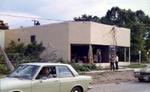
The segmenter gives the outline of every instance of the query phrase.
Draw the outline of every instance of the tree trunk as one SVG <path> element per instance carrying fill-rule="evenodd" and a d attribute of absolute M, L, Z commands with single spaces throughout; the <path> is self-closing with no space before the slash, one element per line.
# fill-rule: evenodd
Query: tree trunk
<path fill-rule="evenodd" d="M 0 46 L 0 50 L 4 56 L 6 65 L 8 66 L 6 67 L 12 71 L 14 70 L 14 67 L 8 57 L 3 48 Z"/>

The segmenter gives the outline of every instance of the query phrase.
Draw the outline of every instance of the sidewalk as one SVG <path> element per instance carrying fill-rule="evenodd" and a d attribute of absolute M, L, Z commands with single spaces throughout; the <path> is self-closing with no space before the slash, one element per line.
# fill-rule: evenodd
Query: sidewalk
<path fill-rule="evenodd" d="M 140 69 L 141 68 L 129 68 L 119 67 L 119 69 L 114 71 L 121 71 L 119 72 L 124 71 L 132 71 Z M 85 72 L 86 73 L 97 73 L 110 72 L 114 72 L 108 69 L 106 70 L 96 70 Z"/>

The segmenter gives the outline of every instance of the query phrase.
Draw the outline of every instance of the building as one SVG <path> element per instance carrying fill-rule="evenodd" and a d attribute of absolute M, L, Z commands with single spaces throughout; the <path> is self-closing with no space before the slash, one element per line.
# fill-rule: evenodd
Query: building
<path fill-rule="evenodd" d="M 5 31 L 0 31 L 0 43 L 2 47 L 7 47 L 7 46 L 12 40 L 17 42 L 21 42 L 27 44 L 35 41 L 38 42 L 42 42 L 44 47 L 46 47 L 45 53 L 46 55 L 46 51 L 51 52 L 55 51 L 58 57 L 62 57 L 62 58 L 71 62 L 81 62 L 85 63 L 92 62 L 101 63 L 105 63 L 109 62 L 110 46 L 115 46 L 120 47 L 124 49 L 124 60 L 122 61 L 130 61 L 130 29 L 112 26 L 93 22 L 63 22 L 61 23 L 55 23 L 46 25 L 42 25 L 31 27 L 25 28 L 13 29 Z M 128 55 L 128 60 L 127 58 Z"/>

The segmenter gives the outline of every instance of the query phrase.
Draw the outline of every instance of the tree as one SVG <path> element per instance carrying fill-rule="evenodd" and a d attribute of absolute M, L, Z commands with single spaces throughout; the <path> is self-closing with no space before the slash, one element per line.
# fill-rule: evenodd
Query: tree
<path fill-rule="evenodd" d="M 150 50 L 150 44 L 149 46 L 150 40 L 150 17 L 145 14 L 142 10 L 138 10 L 134 12 L 132 10 L 128 9 L 129 10 L 121 9 L 118 7 L 112 7 L 111 9 L 107 11 L 106 15 L 100 18 L 96 16 L 98 19 L 99 20 L 94 20 L 94 22 L 95 22 L 111 25 L 115 25 L 121 27 L 129 28 L 131 31 L 131 56 L 132 54 L 131 58 L 134 62 L 136 58 L 137 59 L 138 52 L 139 50 L 142 51 L 142 57 L 144 61 L 145 59 L 146 51 Z M 77 21 L 92 21 L 93 17 L 85 15 L 83 16 L 82 14 L 82 17 L 75 18 L 74 20 Z"/>
<path fill-rule="evenodd" d="M 37 62 L 41 60 L 40 55 L 44 50 L 46 48 L 42 46 L 42 43 L 36 44 L 38 43 L 33 43 L 26 45 L 25 45 L 22 43 L 17 43 L 13 41 L 11 41 L 6 49 L 5 49 L 7 54 L 9 58 L 12 62 L 17 64 L 29 62 Z"/>
<path fill-rule="evenodd" d="M 0 61 L 3 60 L 4 60 L 8 69 L 10 69 L 10 71 L 13 71 L 14 69 L 14 67 L 8 57 L 6 53 L 3 48 L 2 49 L 0 45 L 0 53 L 1 51 L 0 56 Z M 3 56 L 2 57 L 2 55 L 3 55 Z"/>
<path fill-rule="evenodd" d="M 88 15 L 85 14 L 80 17 L 75 17 L 74 20 L 77 21 L 87 21 L 100 22 L 100 18 L 96 16 Z"/>
<path fill-rule="evenodd" d="M 109 9 L 105 16 L 101 18 L 101 23 L 112 25 L 116 25 L 120 27 L 126 27 L 130 29 L 131 29 L 131 56 L 132 54 L 131 59 L 135 61 L 138 57 L 138 52 L 139 50 L 142 51 L 142 57 L 144 61 L 146 57 L 145 54 L 146 56 L 145 52 L 146 54 L 146 48 L 148 44 L 145 44 L 149 42 L 147 37 L 150 37 L 147 35 L 150 35 L 150 34 L 148 34 L 150 30 L 147 29 L 147 27 L 150 27 L 150 25 L 148 25 L 150 22 L 150 18 L 146 15 L 145 14 L 142 10 L 137 10 L 139 11 L 134 12 L 129 9 L 130 10 L 121 9 L 117 7 L 113 7 L 113 9 L 112 7 L 110 11 Z M 147 39 L 147 42 L 146 41 Z"/>

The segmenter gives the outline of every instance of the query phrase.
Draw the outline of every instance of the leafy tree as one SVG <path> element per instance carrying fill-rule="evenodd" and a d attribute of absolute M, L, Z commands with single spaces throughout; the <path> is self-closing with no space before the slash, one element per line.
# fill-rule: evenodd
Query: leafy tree
<path fill-rule="evenodd" d="M 139 10 L 135 11 L 135 12 L 129 9 L 128 10 L 122 9 L 121 9 L 118 7 L 112 7 L 111 9 L 107 11 L 106 15 L 100 18 L 96 16 L 98 19 L 99 20 L 94 20 L 94 22 L 95 22 L 111 25 L 115 25 L 121 27 L 123 27 L 131 29 L 131 58 L 132 60 L 136 60 L 138 57 L 138 51 L 141 50 L 142 52 L 142 57 L 144 61 L 146 57 L 146 51 L 150 50 L 150 17 L 145 14 L 142 10 Z M 82 14 L 82 17 L 75 18 L 74 20 L 77 21 L 93 21 L 91 16 L 84 15 L 84 17 Z"/>
<path fill-rule="evenodd" d="M 121 9 L 117 7 L 113 7 L 110 11 L 109 9 L 107 13 L 104 17 L 101 18 L 101 23 L 112 25 L 118 25 L 116 26 L 126 27 L 131 29 L 131 59 L 135 61 L 138 57 L 138 52 L 139 50 L 142 51 L 142 59 L 145 60 L 146 58 L 146 50 L 145 46 L 146 47 L 148 48 L 146 43 L 148 43 L 150 39 L 148 34 L 150 30 L 147 29 L 147 26 L 149 29 L 150 25 L 148 25 L 150 22 L 150 18 L 146 15 L 145 14 L 142 10 L 137 10 L 139 11 L 134 12 L 129 9 L 130 10 Z"/>
<path fill-rule="evenodd" d="M 88 15 L 85 14 L 80 17 L 75 17 L 74 20 L 77 21 L 87 21 L 100 22 L 100 18 L 96 16 Z"/>
<path fill-rule="evenodd" d="M 11 61 L 18 64 L 20 63 L 31 62 L 37 62 L 41 60 L 40 58 L 40 54 L 42 53 L 45 48 L 45 47 L 42 46 L 42 43 L 36 44 L 38 43 L 33 43 L 26 45 L 25 45 L 22 43 L 17 43 L 13 41 L 11 41 L 11 42 L 6 49 L 5 49 L 8 56 Z"/>

